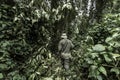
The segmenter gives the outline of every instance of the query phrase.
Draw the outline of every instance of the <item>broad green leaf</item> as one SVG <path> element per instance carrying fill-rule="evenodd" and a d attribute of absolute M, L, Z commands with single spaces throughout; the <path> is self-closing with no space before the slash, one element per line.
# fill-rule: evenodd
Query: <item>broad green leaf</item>
<path fill-rule="evenodd" d="M 89 72 L 89 76 L 87 77 L 92 77 L 96 78 L 100 73 L 97 69 L 98 66 L 92 65 L 90 68 Z"/>
<path fill-rule="evenodd" d="M 9 67 L 5 64 L 0 64 L 0 72 L 1 70 L 5 70 Z"/>
<path fill-rule="evenodd" d="M 112 55 L 115 60 L 116 60 L 116 58 L 120 57 L 120 54 L 115 54 L 113 53 Z"/>
<path fill-rule="evenodd" d="M 117 43 L 119 42 L 113 41 L 112 40 L 109 44 L 112 46 L 117 47 L 118 44 Z"/>
<path fill-rule="evenodd" d="M 115 42 L 114 45 L 114 47 L 117 47 L 115 48 L 120 47 L 120 43 L 119 42 Z"/>
<path fill-rule="evenodd" d="M 98 53 L 91 53 L 91 55 L 93 59 L 97 57 L 98 57 Z"/>
<path fill-rule="evenodd" d="M 111 62 L 112 61 L 110 57 L 109 59 L 109 56 L 106 54 L 104 54 L 105 61 L 107 62 Z"/>
<path fill-rule="evenodd" d="M 107 37 L 109 38 L 106 38 L 105 42 L 107 42 L 107 43 L 111 41 L 113 38 L 111 37 Z"/>
<path fill-rule="evenodd" d="M 94 62 L 92 59 L 88 58 L 84 59 L 86 60 L 88 64 L 93 64 Z"/>
<path fill-rule="evenodd" d="M 102 76 L 98 75 L 100 76 L 97 76 L 97 79 L 99 80 L 103 80 Z"/>
<path fill-rule="evenodd" d="M 93 50 L 96 51 L 104 51 L 105 50 L 105 46 L 101 45 L 103 44 L 98 44 L 94 46 L 93 45 Z"/>
<path fill-rule="evenodd" d="M 22 80 L 22 77 L 18 74 L 16 74 L 13 78 L 13 80 Z"/>
<path fill-rule="evenodd" d="M 118 33 L 114 33 L 112 37 L 114 38 L 120 36 L 120 34 Z"/>
<path fill-rule="evenodd" d="M 109 51 L 111 51 L 112 53 L 113 49 L 112 46 L 108 46 L 110 47 L 107 47 Z"/>
<path fill-rule="evenodd" d="M 91 70 L 95 70 L 97 67 L 98 66 L 92 65 L 91 68 Z"/>
<path fill-rule="evenodd" d="M 107 76 L 107 74 L 106 69 L 102 66 L 98 68 L 100 72 L 106 76 Z"/>
<path fill-rule="evenodd" d="M 117 68 L 112 68 L 110 71 L 111 72 L 115 72 L 118 76 L 120 74 L 120 70 Z"/>
<path fill-rule="evenodd" d="M 4 74 L 0 73 L 0 79 L 3 79 L 3 75 Z"/>
<path fill-rule="evenodd" d="M 3 43 L 2 46 L 3 47 L 5 47 L 10 43 L 7 41 Z"/>

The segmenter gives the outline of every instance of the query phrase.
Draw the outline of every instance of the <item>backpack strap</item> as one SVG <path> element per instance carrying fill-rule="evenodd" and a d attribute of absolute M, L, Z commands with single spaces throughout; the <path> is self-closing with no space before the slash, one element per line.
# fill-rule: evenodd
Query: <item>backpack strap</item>
<path fill-rule="evenodd" d="M 62 53 L 66 48 L 68 44 L 68 40 L 65 40 L 65 43 L 62 49 L 61 50 Z"/>

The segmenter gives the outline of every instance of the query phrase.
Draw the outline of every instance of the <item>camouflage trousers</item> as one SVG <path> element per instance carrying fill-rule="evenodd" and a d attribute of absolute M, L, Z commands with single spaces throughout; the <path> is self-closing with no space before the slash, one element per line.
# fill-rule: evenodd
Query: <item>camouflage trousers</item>
<path fill-rule="evenodd" d="M 65 69 L 66 70 L 70 69 L 69 68 L 69 63 L 71 58 L 71 54 L 69 53 L 63 53 L 61 54 L 62 58 L 62 62 L 63 66 Z"/>
<path fill-rule="evenodd" d="M 70 69 L 69 68 L 69 59 L 63 59 L 63 66 L 65 69 L 66 70 Z"/>

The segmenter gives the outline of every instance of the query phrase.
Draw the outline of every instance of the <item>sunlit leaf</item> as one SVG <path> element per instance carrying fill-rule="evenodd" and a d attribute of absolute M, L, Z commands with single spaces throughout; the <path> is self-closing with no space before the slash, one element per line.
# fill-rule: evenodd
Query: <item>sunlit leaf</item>
<path fill-rule="evenodd" d="M 0 73 L 0 79 L 3 79 L 3 75 L 4 74 Z"/>
<path fill-rule="evenodd" d="M 111 72 L 115 72 L 118 76 L 120 73 L 120 69 L 118 68 L 113 68 L 109 71 Z"/>
<path fill-rule="evenodd" d="M 120 57 L 120 54 L 115 54 L 113 53 L 112 55 L 115 60 L 116 60 L 116 58 Z"/>
<path fill-rule="evenodd" d="M 100 72 L 106 76 L 107 76 L 107 74 L 106 69 L 102 66 L 98 68 Z"/>
<path fill-rule="evenodd" d="M 108 37 L 105 41 L 106 43 L 107 41 L 107 43 L 113 39 L 112 37 Z"/>
<path fill-rule="evenodd" d="M 97 76 L 97 79 L 99 80 L 103 80 L 102 76 L 98 75 L 100 76 Z"/>
<path fill-rule="evenodd" d="M 120 34 L 118 33 L 114 33 L 112 37 L 114 38 L 120 36 Z"/>
<path fill-rule="evenodd" d="M 104 54 L 105 61 L 107 62 L 111 62 L 112 60 L 113 59 L 109 58 L 108 54 Z"/>
<path fill-rule="evenodd" d="M 105 50 L 105 46 L 101 45 L 103 44 L 98 44 L 94 46 L 93 45 L 93 50 L 96 51 L 104 51 Z"/>
<path fill-rule="evenodd" d="M 93 59 L 97 57 L 98 57 L 98 53 L 91 53 L 91 55 Z"/>

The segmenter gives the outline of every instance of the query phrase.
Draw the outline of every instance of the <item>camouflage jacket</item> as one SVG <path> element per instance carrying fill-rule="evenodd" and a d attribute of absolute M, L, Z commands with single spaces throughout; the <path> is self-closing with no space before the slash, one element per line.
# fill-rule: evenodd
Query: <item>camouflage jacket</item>
<path fill-rule="evenodd" d="M 70 51 L 74 46 L 72 42 L 68 39 L 63 39 L 61 40 L 60 41 L 58 47 L 59 53 L 70 53 Z"/>

